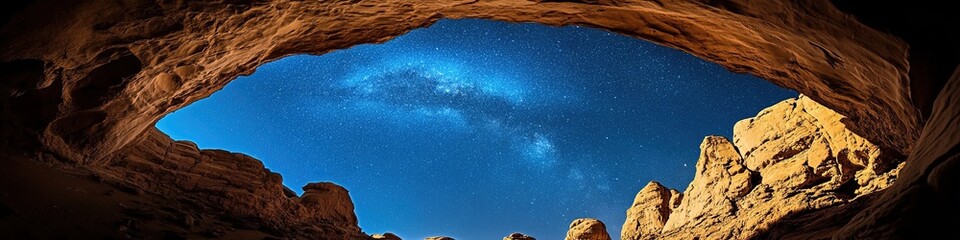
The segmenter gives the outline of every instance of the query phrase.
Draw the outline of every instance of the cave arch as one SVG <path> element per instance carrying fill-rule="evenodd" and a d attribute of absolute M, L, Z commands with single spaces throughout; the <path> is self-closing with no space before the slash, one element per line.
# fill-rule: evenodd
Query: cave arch
<path fill-rule="evenodd" d="M 24 15 L 43 7 L 41 3 L 29 7 L 6 25 L 5 32 L 25 32 L 25 36 L 7 40 L 10 51 L 0 57 L 5 61 L 26 58 L 48 61 L 51 69 L 60 69 L 67 88 L 89 74 L 95 67 L 116 60 L 115 56 L 101 53 L 126 45 L 143 63 L 143 67 L 123 90 L 124 94 L 101 104 L 101 111 L 108 116 L 89 133 L 100 140 L 82 144 L 66 143 L 57 132 L 48 132 L 44 138 L 47 145 L 61 145 L 63 155 L 98 159 L 97 153 L 115 152 L 136 138 L 161 116 L 212 93 L 239 75 L 249 74 L 260 64 L 292 54 L 319 54 L 363 43 L 382 42 L 418 27 L 426 27 L 441 18 L 482 18 L 513 22 L 535 22 L 550 25 L 583 25 L 607 30 L 683 50 L 741 73 L 749 73 L 804 94 L 849 117 L 852 126 L 869 139 L 894 152 L 906 155 L 919 134 L 919 113 L 910 102 L 905 43 L 893 37 L 868 28 L 823 1 L 811 1 L 805 4 L 768 3 L 750 4 L 734 3 L 724 4 L 678 1 L 652 2 L 624 1 L 546 1 L 542 2 L 484 1 L 360 2 L 337 1 L 325 3 L 240 1 L 223 3 L 141 2 L 134 4 L 108 3 L 83 3 L 59 10 L 73 14 L 72 18 L 56 19 L 45 27 L 49 31 L 26 31 L 37 26 L 27 21 L 37 18 Z M 64 115 L 80 114 L 80 106 L 68 99 Z M 40 46 L 24 39 L 50 39 L 49 44 Z M 56 35 L 52 33 L 74 30 L 75 35 Z M 65 57 L 57 50 L 67 50 Z"/>
<path fill-rule="evenodd" d="M 709 134 L 729 135 L 734 123 L 778 102 L 798 95 L 750 75 L 733 73 L 680 51 L 593 28 L 548 26 L 473 19 L 443 20 L 428 28 L 417 29 L 382 44 L 366 44 L 317 56 L 295 55 L 261 65 L 254 74 L 230 82 L 224 89 L 162 118 L 156 127 L 175 139 L 193 141 L 202 148 L 222 149 L 252 155 L 268 168 L 283 175 L 285 185 L 295 190 L 311 181 L 332 181 L 350 190 L 360 225 L 366 232 L 388 229 L 404 237 L 433 233 L 455 234 L 472 240 L 502 237 L 500 228 L 520 229 L 539 238 L 562 239 L 571 215 L 595 216 L 609 223 L 624 223 L 623 209 L 636 193 L 637 183 L 655 179 L 680 189 L 690 183 L 700 142 Z M 511 219 L 511 227 L 497 224 L 475 224 L 488 219 Z M 609 224 L 610 234 L 616 238 L 621 224 Z M 452 95 L 439 89 L 454 89 Z"/>
<path fill-rule="evenodd" d="M 911 100 L 907 43 L 865 26 L 824 0 L 751 2 L 737 1 L 720 4 L 709 1 L 650 1 L 616 0 L 528 1 L 493 0 L 489 1 L 420 1 L 415 3 L 396 1 L 339 1 L 317 2 L 283 1 L 236 1 L 214 2 L 179 1 L 77 2 L 65 6 L 55 1 L 38 1 L 21 8 L 3 24 L 0 41 L 6 49 L 0 55 L 0 62 L 30 61 L 43 63 L 44 78 L 32 84 L 4 85 L 5 116 L 19 113 L 6 111 L 31 103 L 11 100 L 23 96 L 48 96 L 51 88 L 62 88 L 61 93 L 72 93 L 102 66 L 118 62 L 139 62 L 139 71 L 111 81 L 123 83 L 109 86 L 110 98 L 84 102 L 94 96 L 57 96 L 44 112 L 57 112 L 41 118 L 3 119 L 4 134 L 13 139 L 36 139 L 33 149 L 54 152 L 59 158 L 97 168 L 117 163 L 130 155 L 162 156 L 170 145 L 185 146 L 181 150 L 193 153 L 189 144 L 175 143 L 151 127 L 161 116 L 214 92 L 239 75 L 250 74 L 257 65 L 288 55 L 300 53 L 319 54 L 363 43 L 381 42 L 418 27 L 428 26 L 440 18 L 482 18 L 514 22 L 535 22 L 551 25 L 581 25 L 605 29 L 687 51 L 737 72 L 749 73 L 802 93 L 848 117 L 850 127 L 888 152 L 906 156 L 919 151 L 908 160 L 905 179 L 898 182 L 899 188 L 884 195 L 882 203 L 894 204 L 910 190 L 948 194 L 951 181 L 939 182 L 952 168 L 935 168 L 953 161 L 955 141 L 941 142 L 937 140 L 956 135 L 950 122 L 956 98 L 937 100 L 931 119 L 942 133 L 923 133 L 928 139 L 920 140 L 923 120 Z M 76 132 L 65 133 L 62 127 L 75 124 L 83 118 L 85 139 L 76 139 Z M 278 218 L 292 213 L 281 210 L 258 215 L 268 218 Z M 869 223 L 875 215 L 863 215 L 853 227 Z M 941 93 L 954 94 L 957 85 L 949 82 Z M 255 158 L 241 161 L 246 166 L 257 167 Z M 133 55 L 109 54 L 119 49 L 127 49 Z M 922 150 L 913 150 L 917 142 L 926 144 Z M 221 153 L 198 153 L 210 156 L 231 156 Z M 153 148 L 157 151 L 132 151 L 131 149 Z M 247 159 L 239 155 L 226 158 Z"/>

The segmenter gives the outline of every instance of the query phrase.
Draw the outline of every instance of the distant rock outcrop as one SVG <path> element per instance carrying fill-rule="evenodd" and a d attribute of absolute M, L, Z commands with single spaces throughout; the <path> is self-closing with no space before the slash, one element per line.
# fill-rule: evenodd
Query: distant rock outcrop
<path fill-rule="evenodd" d="M 451 237 L 441 236 L 434 236 L 432 237 L 428 237 L 424 239 L 426 240 L 455 240 L 455 239 Z"/>
<path fill-rule="evenodd" d="M 864 25 L 859 18 L 840 11 L 828 0 L 782 1 L 650 1 L 586 0 L 519 1 L 513 0 L 467 1 L 305 1 L 80 1 L 37 0 L 17 2 L 5 7 L 0 23 L 0 127 L 0 156 L 28 158 L 70 173 L 84 173 L 142 196 L 160 196 L 185 205 L 183 212 L 237 220 L 283 237 L 303 239 L 366 239 L 356 223 L 317 221 L 325 210 L 311 207 L 282 186 L 281 177 L 250 156 L 219 150 L 201 150 L 189 142 L 174 141 L 153 126 L 161 117 L 209 95 L 265 63 L 294 54 L 321 54 L 366 43 L 382 42 L 445 18 L 479 18 L 506 21 L 594 27 L 676 48 L 721 65 L 734 72 L 751 74 L 806 95 L 849 118 L 843 118 L 805 98 L 787 101 L 737 125 L 733 143 L 740 157 L 730 155 L 730 141 L 714 138 L 704 142 L 704 149 L 724 152 L 703 154 L 701 180 L 692 184 L 683 195 L 671 193 L 671 211 L 658 236 L 683 238 L 694 233 L 713 238 L 746 238 L 783 216 L 784 233 L 800 239 L 826 235 L 841 238 L 908 238 L 918 231 L 957 235 L 958 170 L 960 73 L 955 73 L 943 88 L 934 83 L 944 81 L 921 74 L 931 64 L 955 66 L 957 62 L 924 60 L 914 50 L 924 47 L 948 56 L 954 43 L 932 46 L 909 46 L 912 37 L 900 38 Z M 640 234 L 655 230 L 662 218 L 638 209 L 636 219 L 653 219 L 631 225 Z M 633 206 L 662 206 L 663 195 L 653 197 Z M 905 29 L 920 26 L 899 21 L 906 17 L 881 15 Z M 880 194 L 870 194 L 887 186 L 900 173 L 898 182 Z M 707 202 L 722 205 L 691 209 Z M 48 231 L 39 227 L 21 234 Z M 30 215 L 19 210 L 10 218 Z"/>
<path fill-rule="evenodd" d="M 328 221 L 343 222 L 349 224 L 357 224 L 357 219 L 354 210 L 354 206 L 346 189 L 333 183 L 327 182 L 317 182 L 315 183 L 309 183 L 302 188 L 304 192 L 300 199 L 303 205 L 316 212 L 314 215 L 319 218 Z"/>
<path fill-rule="evenodd" d="M 537 240 L 534 237 L 523 234 L 524 233 L 515 232 L 503 238 L 503 240 Z"/>
<path fill-rule="evenodd" d="M 377 240 L 402 240 L 400 237 L 392 233 L 386 232 L 388 233 L 380 234 L 375 234 L 371 235 L 371 238 Z"/>
<path fill-rule="evenodd" d="M 673 189 L 668 189 L 655 181 L 651 181 L 636 195 L 633 205 L 628 209 L 627 218 L 621 230 L 621 239 L 649 239 L 658 235 L 666 222 L 672 211 L 679 204 L 679 200 L 682 199 L 682 194 Z"/>
<path fill-rule="evenodd" d="M 566 236 L 565 240 L 609 240 L 611 239 L 606 230 L 605 224 L 596 219 L 588 218 L 581 218 L 573 221 L 571 224 Z"/>
<path fill-rule="evenodd" d="M 742 239 L 751 237 L 770 227 L 772 223 L 792 213 L 814 210 L 852 201 L 862 196 L 884 189 L 892 183 L 902 165 L 899 160 L 887 157 L 874 145 L 845 127 L 842 116 L 805 97 L 783 101 L 762 111 L 755 117 L 739 121 L 734 128 L 734 143 L 720 136 L 708 136 L 703 141 L 694 179 L 682 194 L 667 189 L 656 182 L 651 182 L 639 192 L 627 215 L 621 235 L 623 239 L 692 239 L 696 237 L 711 239 Z M 829 236 L 837 227 L 823 227 L 811 236 Z"/>

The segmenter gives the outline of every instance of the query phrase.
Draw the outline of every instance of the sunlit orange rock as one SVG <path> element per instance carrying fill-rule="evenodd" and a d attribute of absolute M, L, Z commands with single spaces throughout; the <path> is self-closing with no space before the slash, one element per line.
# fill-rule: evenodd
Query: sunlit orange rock
<path fill-rule="evenodd" d="M 858 201 L 862 197 L 886 188 L 896 179 L 901 160 L 884 155 L 878 147 L 846 128 L 843 122 L 844 117 L 801 95 L 798 99 L 788 99 L 763 110 L 755 117 L 739 121 L 734 127 L 734 144 L 722 137 L 711 136 L 704 139 L 694 179 L 684 192 L 680 205 L 672 208 L 670 200 L 674 194 L 656 182 L 652 182 L 639 192 L 633 205 L 628 211 L 622 234 L 622 239 L 688 239 L 698 237 L 712 239 L 740 239 L 754 237 L 778 226 L 773 225 L 792 214 L 812 211 Z M 840 225 L 789 233 L 800 236 L 830 236 L 838 232 Z"/>
<path fill-rule="evenodd" d="M 162 116 L 212 94 L 238 76 L 252 73 L 257 66 L 284 56 L 301 53 L 320 54 L 364 43 L 382 42 L 443 18 L 482 18 L 516 22 L 590 26 L 680 49 L 738 72 L 753 74 L 806 95 L 792 104 L 809 112 L 774 111 L 787 119 L 768 120 L 770 124 L 739 124 L 732 147 L 727 140 L 708 138 L 703 155 L 701 181 L 695 181 L 684 194 L 670 194 L 681 205 L 673 209 L 660 234 L 683 238 L 694 232 L 712 232 L 709 236 L 746 237 L 765 226 L 770 228 L 759 236 L 812 238 L 825 236 L 867 238 L 906 238 L 936 230 L 948 234 L 957 227 L 957 155 L 958 78 L 955 74 L 942 90 L 936 83 L 944 79 L 914 78 L 911 71 L 939 61 L 908 62 L 913 47 L 896 37 L 870 28 L 833 7 L 830 1 L 678 1 L 585 0 L 557 1 L 239 1 L 70 1 L 41 0 L 5 7 L 0 29 L 0 114 L 1 154 L 5 158 L 29 159 L 66 172 L 84 176 L 143 196 L 186 205 L 176 211 L 214 216 L 292 238 L 361 239 L 367 236 L 350 222 L 317 221 L 317 213 L 281 184 L 281 177 L 247 155 L 217 150 L 199 150 L 193 143 L 173 141 L 152 126 Z M 687 208 L 706 202 L 727 204 L 699 210 Z M 781 121 L 799 124 L 797 139 Z M 914 105 L 933 100 L 929 116 L 920 116 L 925 105 Z M 768 136 L 766 131 L 783 131 L 787 138 Z M 218 237 L 220 229 L 193 233 Z M 890 185 L 899 167 L 903 167 L 896 182 Z M 729 154 L 735 145 L 741 157 Z M 797 212 L 818 207 L 821 211 Z"/>
<path fill-rule="evenodd" d="M 536 240 L 536 238 L 517 232 L 515 232 L 503 238 L 503 240 Z"/>
<path fill-rule="evenodd" d="M 565 239 L 568 240 L 609 240 L 611 239 L 607 232 L 606 227 L 603 222 L 596 219 L 588 218 L 579 218 L 581 219 L 576 219 L 571 223 Z"/>

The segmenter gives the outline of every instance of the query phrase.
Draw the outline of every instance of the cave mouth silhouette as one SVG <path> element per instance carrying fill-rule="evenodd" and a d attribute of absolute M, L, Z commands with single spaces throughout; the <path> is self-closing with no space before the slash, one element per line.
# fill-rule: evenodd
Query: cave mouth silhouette
<path fill-rule="evenodd" d="M 313 181 L 332 181 L 350 189 L 361 227 L 368 232 L 394 232 L 409 239 L 441 234 L 474 239 L 496 238 L 518 230 L 543 239 L 561 239 L 571 219 L 595 216 L 606 222 L 611 236 L 618 237 L 625 212 L 638 190 L 651 180 L 659 180 L 672 188 L 683 189 L 692 178 L 700 141 L 707 135 L 730 135 L 734 122 L 755 115 L 760 110 L 797 94 L 752 76 L 732 73 L 721 67 L 677 50 L 601 30 L 574 26 L 554 27 L 530 23 L 520 24 L 483 20 L 442 20 L 428 28 L 418 29 L 382 44 L 362 45 L 318 56 L 297 55 L 264 64 L 253 74 L 236 80 L 218 92 L 164 117 L 156 126 L 174 139 L 194 141 L 201 147 L 246 153 L 264 162 L 265 166 L 283 175 L 285 185 L 293 189 Z M 489 219 L 513 217 L 517 223 L 508 226 Z M 473 220 L 456 219 L 457 215 L 479 216 Z"/>

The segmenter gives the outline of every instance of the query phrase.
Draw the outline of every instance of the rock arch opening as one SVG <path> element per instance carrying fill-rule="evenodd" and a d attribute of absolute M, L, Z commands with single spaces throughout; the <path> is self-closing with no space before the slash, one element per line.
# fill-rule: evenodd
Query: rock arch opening
<path fill-rule="evenodd" d="M 518 22 L 537 22 L 550 25 L 580 25 L 596 27 L 680 49 L 738 72 L 749 73 L 806 95 L 845 116 L 844 125 L 891 155 L 908 156 L 900 178 L 893 187 L 868 199 L 817 212 L 801 212 L 779 224 L 786 227 L 818 230 L 813 232 L 772 231 L 778 234 L 834 234 L 840 237 L 909 237 L 955 229 L 957 221 L 935 222 L 940 217 L 956 219 L 956 152 L 960 131 L 956 128 L 958 75 L 955 71 L 949 80 L 935 79 L 957 65 L 948 55 L 957 49 L 935 34 L 924 35 L 938 41 L 923 41 L 903 36 L 899 38 L 868 27 L 823 0 L 793 2 L 631 1 L 421 1 L 415 4 L 399 1 L 335 1 L 313 2 L 287 1 L 229 1 L 225 2 L 173 1 L 80 1 L 65 6 L 54 1 L 40 0 L 10 7 L 2 19 L 0 65 L 3 81 L 3 156 L 42 162 L 61 172 L 85 175 L 135 193 L 161 194 L 177 203 L 192 206 L 193 213 L 233 220 L 297 236 L 304 229 L 315 229 L 317 222 L 331 224 L 324 212 L 297 204 L 284 197 L 279 175 L 264 170 L 260 162 L 247 156 L 220 151 L 201 151 L 189 143 L 176 142 L 151 127 L 160 117 L 208 95 L 264 63 L 291 54 L 319 54 L 359 44 L 384 41 L 415 28 L 427 26 L 442 18 L 479 18 Z M 310 237 L 339 236 L 362 237 L 350 231 Z M 923 74 L 924 63 L 936 68 L 936 74 Z M 916 53 L 944 48 L 932 57 Z M 94 88 L 81 88 L 97 78 Z M 929 117 L 922 120 L 920 110 L 929 111 Z M 909 21 L 906 28 L 923 21 Z M 118 72 L 96 73 L 109 68 Z M 934 43 L 923 47 L 909 45 Z"/>
<path fill-rule="evenodd" d="M 559 28 L 530 23 L 518 24 L 475 19 L 442 20 L 428 28 L 418 29 L 381 44 L 358 46 L 318 56 L 291 56 L 260 66 L 253 75 L 239 78 L 210 97 L 171 114 L 158 122 L 158 128 L 175 139 L 195 141 L 200 148 L 213 148 L 249 154 L 283 176 L 285 184 L 299 193 L 299 187 L 315 181 L 333 181 L 351 191 L 360 225 L 367 232 L 389 232 L 415 239 L 438 234 L 471 239 L 498 238 L 517 230 L 544 239 L 562 239 L 571 220 L 588 216 L 605 221 L 612 236 L 617 237 L 634 194 L 653 179 L 680 190 L 692 180 L 699 152 L 697 147 L 706 135 L 724 135 L 731 140 L 734 123 L 778 102 L 798 95 L 748 75 L 732 73 L 719 66 L 679 51 L 606 31 L 572 26 Z"/>

